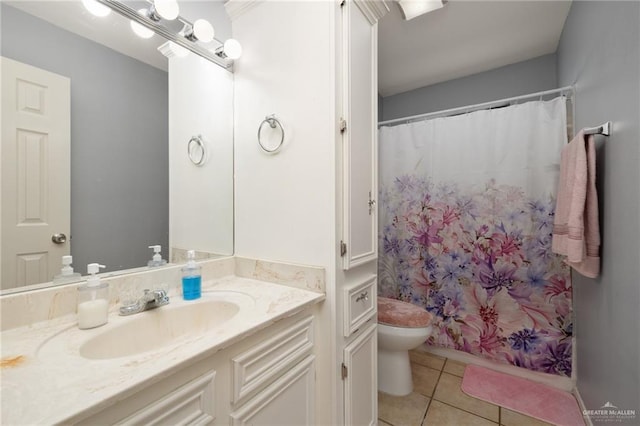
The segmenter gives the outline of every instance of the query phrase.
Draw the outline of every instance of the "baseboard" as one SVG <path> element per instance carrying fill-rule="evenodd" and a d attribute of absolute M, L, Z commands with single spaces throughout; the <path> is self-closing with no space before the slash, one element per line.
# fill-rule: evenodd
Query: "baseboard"
<path fill-rule="evenodd" d="M 577 387 L 575 387 L 572 392 L 578 403 L 580 409 L 582 413 L 585 413 L 586 407 Z M 593 426 L 593 423 L 591 419 L 588 415 L 583 415 L 583 418 L 585 422 L 586 426 Z"/>
<path fill-rule="evenodd" d="M 550 374 L 531 371 L 523 368 L 510 365 L 502 364 L 489 360 L 464 352 L 456 350 L 432 347 L 424 344 L 417 349 L 468 364 L 472 364 L 477 365 L 497 371 L 515 376 L 520 377 L 551 386 L 564 391 L 571 392 L 575 389 L 574 383 L 572 379 L 568 377 L 562 377 Z"/>

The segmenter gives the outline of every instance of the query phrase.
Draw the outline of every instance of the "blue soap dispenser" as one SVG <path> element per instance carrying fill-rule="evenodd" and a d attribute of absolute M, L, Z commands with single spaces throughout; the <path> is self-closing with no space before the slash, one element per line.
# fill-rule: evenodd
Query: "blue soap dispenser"
<path fill-rule="evenodd" d="M 201 268 L 195 261 L 195 254 L 194 250 L 189 250 L 187 254 L 187 264 L 182 269 L 182 278 L 183 296 L 184 300 L 194 300 L 201 297 Z"/>

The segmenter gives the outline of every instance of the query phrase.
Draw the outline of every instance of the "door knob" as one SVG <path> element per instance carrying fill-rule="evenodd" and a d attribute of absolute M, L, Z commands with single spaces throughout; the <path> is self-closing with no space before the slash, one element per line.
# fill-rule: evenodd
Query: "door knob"
<path fill-rule="evenodd" d="M 66 243 L 67 239 L 66 235 L 62 233 L 56 233 L 58 234 L 53 234 L 51 238 L 52 242 L 56 244 L 62 244 Z"/>

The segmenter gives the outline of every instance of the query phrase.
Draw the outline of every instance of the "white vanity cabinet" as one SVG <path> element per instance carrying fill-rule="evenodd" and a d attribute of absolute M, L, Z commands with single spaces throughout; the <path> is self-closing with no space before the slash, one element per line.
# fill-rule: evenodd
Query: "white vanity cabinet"
<path fill-rule="evenodd" d="M 131 394 L 123 393 L 122 400 L 93 415 L 68 423 L 83 425 L 110 424 L 133 425 L 176 425 L 183 424 L 244 425 L 314 425 L 315 378 L 314 321 L 312 310 L 308 309 L 289 318 L 279 321 L 231 346 L 201 360 L 188 363 L 176 372 Z"/>

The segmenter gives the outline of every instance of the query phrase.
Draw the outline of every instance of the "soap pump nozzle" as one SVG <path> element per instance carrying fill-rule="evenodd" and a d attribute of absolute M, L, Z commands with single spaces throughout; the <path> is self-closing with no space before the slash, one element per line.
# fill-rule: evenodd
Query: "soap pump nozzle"
<path fill-rule="evenodd" d="M 161 252 L 161 245 L 152 245 L 148 248 L 153 249 L 154 253 L 152 260 L 149 261 L 148 264 L 149 267 L 153 267 L 165 265 L 167 263 L 166 260 L 162 259 Z"/>
<path fill-rule="evenodd" d="M 81 279 L 81 273 L 75 273 L 73 268 L 71 265 L 73 262 L 71 255 L 63 255 L 62 258 L 62 264 L 61 273 L 53 277 L 53 282 L 56 284 L 71 282 Z"/>
<path fill-rule="evenodd" d="M 187 253 L 187 266 L 192 267 L 196 265 L 195 260 L 195 251 L 193 250 L 188 250 Z"/>
<path fill-rule="evenodd" d="M 90 263 L 87 267 L 87 271 L 90 276 L 87 280 L 87 285 L 90 286 L 96 286 L 100 284 L 100 280 L 95 274 L 99 272 L 99 270 L 106 267 L 107 266 L 96 263 Z"/>
<path fill-rule="evenodd" d="M 66 256 L 62 256 L 62 264 L 63 266 L 61 270 L 61 275 L 64 276 L 69 276 L 73 275 L 74 271 L 72 265 L 71 267 L 72 261 L 72 256 L 70 255 L 64 255 Z"/>

